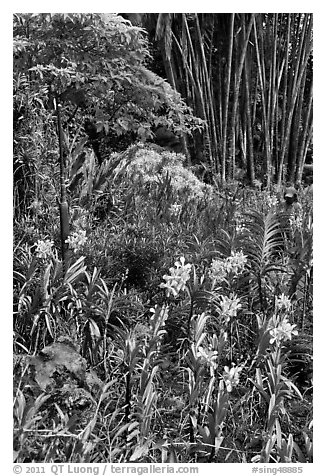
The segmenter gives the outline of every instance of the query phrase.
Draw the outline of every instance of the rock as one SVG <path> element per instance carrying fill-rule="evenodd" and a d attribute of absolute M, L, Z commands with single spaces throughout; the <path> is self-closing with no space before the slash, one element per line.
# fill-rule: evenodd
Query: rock
<path fill-rule="evenodd" d="M 47 393 L 51 393 L 58 390 L 66 392 L 67 387 L 84 389 L 95 397 L 103 386 L 103 382 L 101 381 L 93 370 L 87 370 L 87 362 L 79 353 L 71 342 L 64 338 L 59 338 L 57 341 L 46 347 L 36 356 L 26 356 L 14 355 L 14 362 L 15 374 L 24 373 L 24 369 L 29 368 L 26 377 L 29 381 L 29 387 L 35 390 L 35 385 L 40 390 Z"/>
<path fill-rule="evenodd" d="M 43 391 L 49 391 L 55 387 L 61 386 L 61 381 L 64 382 L 68 376 L 70 380 L 75 381 L 77 385 L 86 381 L 86 361 L 75 349 L 71 343 L 56 342 L 42 349 L 39 355 L 30 358 L 29 363 L 34 369 L 34 379 Z"/>
<path fill-rule="evenodd" d="M 69 339 L 59 337 L 57 341 L 47 346 L 37 356 L 26 356 L 22 359 L 16 356 L 14 363 L 16 370 L 15 375 L 20 379 L 19 373 L 22 379 L 19 385 L 24 387 L 24 394 L 28 401 L 35 402 L 40 395 L 48 394 L 49 398 L 43 408 L 46 421 L 50 422 L 58 417 L 58 411 L 69 417 L 76 415 L 76 424 L 81 428 L 86 426 L 94 416 L 100 392 L 103 384 L 93 370 L 87 370 L 87 362 L 79 353 Z"/>

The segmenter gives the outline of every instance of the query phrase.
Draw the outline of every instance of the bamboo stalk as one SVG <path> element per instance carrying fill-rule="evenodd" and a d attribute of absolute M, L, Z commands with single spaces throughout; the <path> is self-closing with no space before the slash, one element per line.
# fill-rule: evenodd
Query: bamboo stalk
<path fill-rule="evenodd" d="M 231 146 L 231 160 L 232 162 L 231 177 L 233 177 L 235 165 L 235 135 L 236 115 L 239 98 L 239 94 L 242 74 L 249 39 L 254 22 L 256 14 L 252 12 L 250 19 L 244 42 L 242 48 L 239 62 L 237 70 L 235 74 L 235 86 L 233 102 L 233 106 L 231 120 L 232 141 Z"/>
<path fill-rule="evenodd" d="M 232 12 L 231 16 L 229 38 L 229 44 L 228 55 L 227 70 L 226 89 L 225 98 L 225 102 L 223 118 L 223 135 L 221 165 L 221 178 L 223 184 L 226 179 L 226 157 L 227 135 L 228 115 L 231 77 L 232 61 L 233 47 L 234 25 L 234 20 L 235 14 Z"/>
<path fill-rule="evenodd" d="M 254 21 L 254 33 L 256 53 L 258 69 L 260 84 L 261 88 L 262 106 L 263 117 L 264 133 L 265 142 L 266 164 L 267 188 L 271 187 L 270 186 L 270 180 L 272 163 L 271 162 L 270 140 L 269 127 L 269 118 L 267 113 L 267 109 L 265 96 L 266 86 L 266 77 L 265 72 L 264 63 L 261 59 L 260 54 L 260 50 L 258 42 L 257 30 L 256 25 L 256 21 Z M 262 53 L 264 48 L 261 48 Z"/>
<path fill-rule="evenodd" d="M 252 119 L 251 114 L 250 93 L 249 80 L 248 65 L 246 60 L 245 62 L 245 70 L 244 68 L 245 76 L 244 80 L 245 86 L 245 91 L 246 123 L 245 132 L 247 133 L 248 143 L 249 156 L 247 162 L 247 175 L 251 185 L 253 185 L 255 179 L 254 160 L 253 142 L 252 131 Z"/>
<path fill-rule="evenodd" d="M 209 120 L 206 109 L 205 104 L 204 94 L 203 87 L 204 83 L 200 81 L 199 74 L 199 67 L 190 33 L 188 23 L 185 17 L 185 26 L 188 39 L 188 42 L 193 65 L 192 71 L 196 73 L 192 76 L 194 77 L 197 91 L 199 97 L 202 116 L 201 117 L 205 120 L 206 126 L 204 132 L 204 147 L 206 147 L 208 151 L 209 159 L 210 164 L 213 165 L 213 156 L 211 146 L 211 137 L 209 125 Z"/>
<path fill-rule="evenodd" d="M 263 74 L 261 61 L 260 56 L 258 40 L 257 31 L 256 21 L 254 20 L 253 28 L 254 34 L 254 39 L 256 54 L 257 64 L 258 74 L 261 91 L 262 109 L 264 126 L 265 126 L 267 121 L 266 116 L 266 107 L 264 89 L 265 91 L 265 84 Z"/>
<path fill-rule="evenodd" d="M 273 178 L 273 158 L 275 135 L 274 136 L 275 129 L 275 125 L 277 122 L 277 112 L 276 105 L 278 94 L 277 68 L 277 62 L 278 40 L 278 14 L 276 13 L 273 17 L 273 54 L 272 71 L 270 85 L 271 83 L 270 100 L 270 141 L 271 161 L 271 165 L 270 176 L 267 181 L 269 187 L 272 182 Z M 276 150 L 277 148 L 277 142 L 276 144 Z"/>
<path fill-rule="evenodd" d="M 303 105 L 304 103 L 306 76 L 307 70 L 305 69 L 303 80 L 301 85 L 296 104 L 295 112 L 293 117 L 289 149 L 290 153 L 288 155 L 288 169 L 287 173 L 289 182 L 293 183 L 295 179 L 295 174 L 298 163 L 298 151 L 300 142 L 304 140 L 301 134 L 301 125 Z"/>
<path fill-rule="evenodd" d="M 313 93 L 313 82 L 311 84 L 309 95 L 309 101 L 307 109 L 306 118 L 303 132 L 302 133 L 302 140 L 301 145 L 298 156 L 297 166 L 295 178 L 295 182 L 297 183 L 301 182 L 304 165 L 307 152 L 310 142 L 312 138 L 312 115 Z"/>
<path fill-rule="evenodd" d="M 286 119 L 287 104 L 288 90 L 288 81 L 289 59 L 290 44 L 291 22 L 291 14 L 288 14 L 287 31 L 287 36 L 285 50 L 285 55 L 284 78 L 283 96 L 282 101 L 282 112 L 281 135 L 281 148 L 283 149 L 285 141 Z M 280 163 L 277 163 L 277 168 L 276 172 L 279 174 L 280 167 Z"/>
<path fill-rule="evenodd" d="M 278 171 L 279 157 L 279 147 L 281 143 L 281 133 L 279 125 L 280 120 L 279 119 L 279 115 L 280 107 L 279 103 L 280 99 L 280 87 L 285 65 L 285 59 L 283 58 L 280 68 L 278 68 L 277 89 L 277 93 L 275 96 L 275 128 L 273 128 L 273 135 L 275 135 L 275 159 L 273 165 L 277 176 Z M 282 123 L 282 113 L 281 115 L 281 125 Z"/>
<path fill-rule="evenodd" d="M 192 67 L 190 67 L 189 60 L 185 61 L 186 68 L 194 88 L 196 98 L 196 102 L 199 108 L 199 114 L 202 119 L 204 119 L 206 126 L 204 134 L 204 145 L 206 145 L 208 149 L 209 157 L 210 162 L 212 163 L 213 159 L 211 148 L 209 129 L 208 123 L 208 119 L 205 106 L 204 95 L 201 82 L 200 83 L 199 77 L 198 66 L 194 49 L 188 25 L 186 18 L 185 19 L 185 29 L 187 36 L 190 54 L 189 56 L 191 63 Z M 174 41 L 181 55 L 183 55 L 183 51 L 179 42 L 175 35 L 172 33 Z"/>
<path fill-rule="evenodd" d="M 202 67 L 200 70 L 203 76 L 201 82 L 205 88 L 206 94 L 206 99 L 205 103 L 207 111 L 207 115 L 209 122 L 208 126 L 209 126 L 211 132 L 210 135 L 211 143 L 213 143 L 213 149 L 215 153 L 215 157 L 213 157 L 213 163 L 217 172 L 219 172 L 219 162 L 217 154 L 218 152 L 217 139 L 216 132 L 215 115 L 214 104 L 212 90 L 212 83 L 211 83 L 207 68 L 207 60 L 204 49 L 203 45 L 204 41 L 201 31 L 198 16 L 196 13 L 195 17 L 196 27 L 200 53 L 201 57 L 201 62 Z"/>
<path fill-rule="evenodd" d="M 160 30 L 161 27 L 164 31 L 164 46 L 163 61 L 168 80 L 173 88 L 173 89 L 177 90 L 176 77 L 174 64 L 172 54 L 172 39 L 174 36 L 172 30 L 172 14 L 159 14 L 156 31 L 156 36 L 160 38 L 162 33 Z M 186 134 L 182 132 L 181 137 L 181 142 L 183 151 L 187 159 L 188 165 L 191 165 L 190 155 L 188 150 Z M 184 122 L 181 114 L 178 114 L 179 120 L 182 127 Z M 164 27 L 162 26 L 164 22 Z"/>
<path fill-rule="evenodd" d="M 292 120 L 295 109 L 295 105 L 298 94 L 301 84 L 302 80 L 312 47 L 311 40 L 310 42 L 312 24 L 311 20 L 310 15 L 306 15 L 303 28 L 304 33 L 301 38 L 300 45 L 305 40 L 304 44 L 304 48 L 299 47 L 300 53 L 300 57 L 296 64 L 295 75 L 295 81 L 293 81 L 293 85 L 292 89 L 290 106 L 287 112 L 287 122 L 285 131 L 284 142 L 282 145 L 282 149 L 280 161 L 280 165 L 278 173 L 277 183 L 280 187 L 282 180 L 282 173 L 283 165 L 285 165 L 285 157 L 288 151 Z"/>

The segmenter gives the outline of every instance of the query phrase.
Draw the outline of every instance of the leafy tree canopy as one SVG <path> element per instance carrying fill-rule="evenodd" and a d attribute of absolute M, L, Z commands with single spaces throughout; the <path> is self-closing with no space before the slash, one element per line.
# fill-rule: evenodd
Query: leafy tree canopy
<path fill-rule="evenodd" d="M 133 131 L 141 140 L 152 136 L 152 126 L 164 125 L 176 132 L 185 132 L 201 126 L 202 121 L 194 117 L 178 92 L 174 91 L 168 83 L 147 68 L 150 57 L 145 30 L 131 25 L 129 21 L 116 14 L 82 14 L 45 13 L 41 14 L 15 14 L 14 19 L 14 99 L 16 107 L 33 106 L 52 110 L 53 98 L 57 97 L 63 105 L 68 118 L 72 116 L 77 119 L 88 117 L 95 121 L 98 131 L 113 132 L 116 136 Z"/>

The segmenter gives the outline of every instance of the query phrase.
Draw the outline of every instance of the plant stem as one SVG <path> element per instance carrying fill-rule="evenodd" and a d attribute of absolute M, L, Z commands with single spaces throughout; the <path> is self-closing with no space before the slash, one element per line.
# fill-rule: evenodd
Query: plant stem
<path fill-rule="evenodd" d="M 66 167 L 64 155 L 63 144 L 63 133 L 61 119 L 61 106 L 57 95 L 55 100 L 56 106 L 57 117 L 58 133 L 59 142 L 60 172 L 60 200 L 59 204 L 60 218 L 60 226 L 61 248 L 61 252 L 63 267 L 63 273 L 67 272 L 68 250 L 68 245 L 66 241 L 69 235 L 69 211 L 67 197 L 67 193 L 65 179 L 65 171 Z"/>

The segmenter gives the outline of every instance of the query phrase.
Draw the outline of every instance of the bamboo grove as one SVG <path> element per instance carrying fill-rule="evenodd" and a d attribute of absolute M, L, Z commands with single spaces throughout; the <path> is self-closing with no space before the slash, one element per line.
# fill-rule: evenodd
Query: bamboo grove
<path fill-rule="evenodd" d="M 164 14 L 133 14 L 128 16 L 133 20 L 144 25 L 156 40 L 163 58 L 165 72 L 170 84 L 178 90 L 193 108 L 196 115 L 204 119 L 206 125 L 203 137 L 197 138 L 196 149 L 198 155 L 198 142 L 202 141 L 203 151 L 199 159 L 205 161 L 214 172 L 218 172 L 223 180 L 236 177 L 239 168 L 243 170 L 252 185 L 256 179 L 261 180 L 263 176 L 268 187 L 275 180 L 279 185 L 283 180 L 300 183 L 307 156 L 311 164 L 312 121 L 312 14 L 288 14 L 284 13 L 262 14 L 196 14 Z"/>

